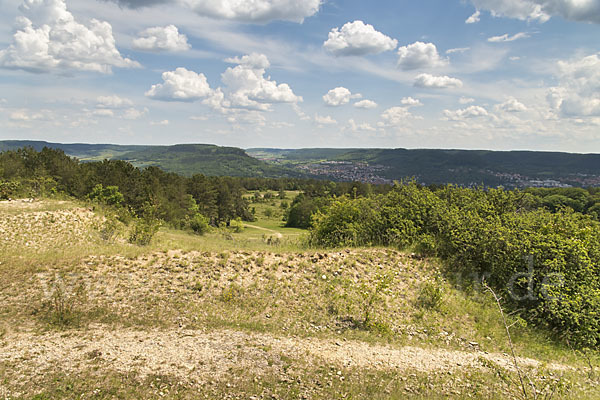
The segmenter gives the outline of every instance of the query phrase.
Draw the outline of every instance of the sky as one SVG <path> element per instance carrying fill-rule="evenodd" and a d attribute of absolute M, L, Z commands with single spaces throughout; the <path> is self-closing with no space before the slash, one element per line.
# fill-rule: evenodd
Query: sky
<path fill-rule="evenodd" d="M 309 148 L 314 147 L 445 148 L 505 150 L 532 150 L 600 153 L 600 0 L 221 0 L 0 0 L 0 139 L 41 140 L 71 143 L 163 144 L 206 143 L 239 147 Z"/>

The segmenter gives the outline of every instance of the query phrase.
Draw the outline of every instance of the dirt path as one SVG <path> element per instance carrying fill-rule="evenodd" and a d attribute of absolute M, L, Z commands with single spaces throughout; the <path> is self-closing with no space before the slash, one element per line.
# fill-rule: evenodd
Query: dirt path
<path fill-rule="evenodd" d="M 142 378 L 152 374 L 163 374 L 175 376 L 183 380 L 202 383 L 227 377 L 231 370 L 240 368 L 256 375 L 282 371 L 282 358 L 305 361 L 313 365 L 329 365 L 337 368 L 354 367 L 365 369 L 430 372 L 482 367 L 482 359 L 490 361 L 503 368 L 512 369 L 508 356 L 477 351 L 470 352 L 441 349 L 427 349 L 416 347 L 397 347 L 374 345 L 353 341 L 340 341 L 312 338 L 277 337 L 268 334 L 223 330 L 209 332 L 186 330 L 159 331 L 107 330 L 101 326 L 83 331 L 73 331 L 66 333 L 22 334 L 7 334 L 0 342 L 0 363 L 18 364 L 20 377 L 25 381 L 46 368 L 57 367 L 64 371 L 75 372 L 97 367 L 130 373 L 134 371 Z M 540 362 L 530 359 L 520 359 L 521 366 L 538 367 Z M 564 370 L 569 367 L 552 364 L 549 368 Z"/>
<path fill-rule="evenodd" d="M 278 238 L 280 239 L 284 237 L 283 236 L 280 232 L 266 228 L 254 225 L 246 224 L 243 225 L 246 227 L 247 227 L 265 231 L 267 231 L 273 234 Z"/>

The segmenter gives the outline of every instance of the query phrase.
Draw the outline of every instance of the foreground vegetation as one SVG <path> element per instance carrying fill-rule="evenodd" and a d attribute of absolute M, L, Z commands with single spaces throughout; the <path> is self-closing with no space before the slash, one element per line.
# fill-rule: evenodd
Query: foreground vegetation
<path fill-rule="evenodd" d="M 127 227 L 121 224 L 116 235 L 109 239 L 102 234 L 107 220 L 87 205 L 68 201 L 0 202 L 1 235 L 11 235 L 2 244 L 0 266 L 0 393 L 6 398 L 196 398 L 203 395 L 212 398 L 337 398 L 344 395 L 348 398 L 523 398 L 516 371 L 509 357 L 510 349 L 499 312 L 489 292 L 460 290 L 442 275 L 442 264 L 388 248 L 327 251 L 307 248 L 280 227 L 285 241 L 276 244 L 263 240 L 261 231 L 216 231 L 200 236 L 162 227 L 148 246 L 129 245 Z M 542 395 L 558 398 L 593 398 L 600 394 L 595 372 L 599 360 L 596 352 L 577 352 L 561 345 L 544 331 L 523 325 L 514 314 L 508 317 L 520 368 Z"/>
<path fill-rule="evenodd" d="M 598 375 L 598 224 L 593 190 L 580 192 L 473 190 L 453 187 L 425 188 L 412 183 L 390 187 L 309 181 L 184 178 L 152 168 L 141 171 L 121 162 L 80 164 L 56 151 L 0 153 L 1 186 L 9 196 L 35 194 L 46 199 L 0 201 L 0 397 L 7 398 L 408 398 L 600 398 Z M 219 212 L 237 203 L 232 215 Z M 302 231 L 299 221 L 311 229 Z"/>

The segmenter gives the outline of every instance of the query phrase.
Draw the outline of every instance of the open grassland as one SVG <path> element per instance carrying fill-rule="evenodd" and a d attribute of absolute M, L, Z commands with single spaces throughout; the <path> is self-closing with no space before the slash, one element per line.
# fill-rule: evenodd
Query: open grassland
<path fill-rule="evenodd" d="M 149 246 L 141 247 L 126 243 L 126 226 L 116 227 L 117 235 L 107 235 L 108 221 L 88 205 L 64 201 L 0 202 L 0 398 L 50 399 L 55 398 L 173 398 L 292 399 L 349 398 L 475 398 L 498 399 L 524 398 L 499 313 L 491 296 L 476 289 L 461 289 L 444 277 L 441 264 L 393 249 L 324 250 L 303 248 L 300 230 L 286 230 L 268 208 L 281 209 L 280 201 L 256 204 L 258 220 L 238 234 L 221 228 L 202 237 L 163 227 Z M 531 399 L 536 387 L 538 398 L 600 399 L 597 373 L 598 353 L 581 354 L 558 344 L 547 335 L 509 316 L 519 366 L 528 376 L 525 381 Z"/>

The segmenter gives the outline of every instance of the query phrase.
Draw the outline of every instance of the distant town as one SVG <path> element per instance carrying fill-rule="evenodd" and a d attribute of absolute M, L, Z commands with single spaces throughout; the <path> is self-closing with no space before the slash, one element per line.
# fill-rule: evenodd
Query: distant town
<path fill-rule="evenodd" d="M 297 165 L 294 167 L 312 175 L 320 176 L 340 181 L 356 181 L 374 184 L 391 184 L 395 180 L 383 176 L 390 168 L 382 165 L 376 164 L 371 165 L 365 162 L 335 161 L 322 161 L 307 164 Z M 575 186 L 588 187 L 600 186 L 600 176 L 596 175 L 582 174 L 569 175 L 565 177 L 559 177 L 542 179 L 530 177 L 514 173 L 503 173 L 490 170 L 481 170 L 480 173 L 486 175 L 495 177 L 503 183 L 500 185 L 508 188 L 526 188 L 531 187 L 554 188 L 566 188 Z M 432 183 L 422 181 L 419 176 L 413 177 L 421 183 L 426 184 Z M 474 182 L 471 184 L 462 186 L 480 186 L 481 182 Z"/>

